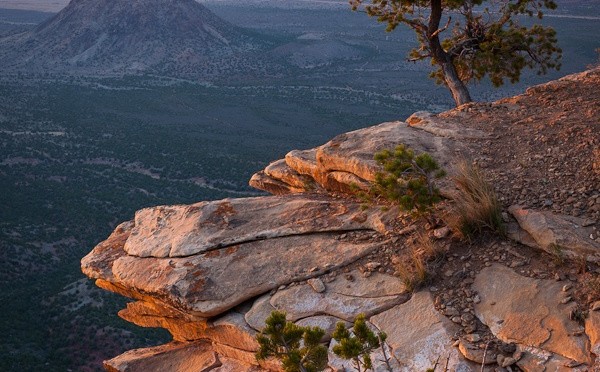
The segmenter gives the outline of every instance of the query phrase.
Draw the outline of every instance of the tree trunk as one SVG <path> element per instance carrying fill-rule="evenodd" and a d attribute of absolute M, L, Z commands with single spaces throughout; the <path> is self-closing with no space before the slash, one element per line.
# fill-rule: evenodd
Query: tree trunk
<path fill-rule="evenodd" d="M 441 64 L 442 70 L 446 84 L 451 93 L 456 104 L 458 106 L 472 101 L 469 92 L 466 87 L 464 83 L 460 80 L 457 74 L 455 67 L 452 62 L 442 62 Z"/>
<path fill-rule="evenodd" d="M 427 32 L 427 36 L 434 63 L 441 67 L 445 82 L 452 95 L 457 106 L 467 103 L 472 101 L 469 93 L 465 85 L 459 78 L 451 58 L 442 47 L 439 38 L 439 27 L 442 14 L 442 0 L 431 0 L 431 12 Z"/>

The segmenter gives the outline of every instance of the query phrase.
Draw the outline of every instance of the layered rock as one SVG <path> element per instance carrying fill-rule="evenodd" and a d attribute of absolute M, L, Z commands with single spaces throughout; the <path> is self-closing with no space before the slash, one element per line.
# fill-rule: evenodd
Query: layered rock
<path fill-rule="evenodd" d="M 419 125 L 422 121 L 413 118 L 412 125 L 400 121 L 384 123 L 379 125 L 342 134 L 323 145 L 310 150 L 293 150 L 286 155 L 284 160 L 279 160 L 271 164 L 264 170 L 254 175 L 250 181 L 251 186 L 276 194 L 280 194 L 313 191 L 320 188 L 331 191 L 352 192 L 358 189 L 367 190 L 381 168 L 374 159 L 374 154 L 385 149 L 393 149 L 400 144 L 405 144 L 419 153 L 427 152 L 440 162 L 442 167 L 447 168 L 451 167 L 452 161 L 459 152 L 462 145 L 460 141 L 465 135 L 458 130 L 448 130 L 443 128 L 444 122 L 433 120 L 429 114 L 428 125 Z M 446 190 L 451 190 L 448 184 L 441 182 L 440 187 Z M 472 136 L 485 134 L 473 131 Z M 438 128 L 437 132 L 431 128 Z"/>
<path fill-rule="evenodd" d="M 125 243 L 124 248 L 128 255 L 140 257 L 186 257 L 230 246 L 261 240 L 320 233 L 366 230 L 376 230 L 383 233 L 386 229 L 386 223 L 392 219 L 392 214 L 368 213 L 359 205 L 339 200 L 302 196 L 290 198 L 272 197 L 262 197 L 238 199 L 227 199 L 182 206 L 164 206 L 142 209 L 136 213 L 131 235 Z"/>
<path fill-rule="evenodd" d="M 272 310 L 283 306 L 277 300 L 300 288 L 306 297 L 312 294 L 327 298 L 338 296 L 340 302 L 328 318 L 321 315 L 327 312 L 313 307 L 296 318 L 300 324 L 328 325 L 330 339 L 335 323 L 344 319 L 351 320 L 370 302 L 374 313 L 407 300 L 407 295 L 398 280 L 390 276 L 374 275 L 371 280 L 357 280 L 355 294 L 341 280 L 325 285 L 319 279 L 277 291 L 268 303 L 271 307 L 251 318 L 261 303 L 259 296 L 284 286 L 305 281 L 349 264 L 388 244 L 390 239 L 384 234 L 390 213 L 375 209 L 365 212 L 358 204 L 314 196 L 289 196 L 284 197 L 263 197 L 200 203 L 192 205 L 149 208 L 138 212 L 134 221 L 121 224 L 106 241 L 102 242 L 82 260 L 82 270 L 101 287 L 137 300 L 118 313 L 122 318 L 144 327 L 161 327 L 170 331 L 177 343 L 155 348 L 133 351 L 107 362 L 106 367 L 115 370 L 136 370 L 147 368 L 185 369 L 198 358 L 206 359 L 207 369 L 224 368 L 222 360 L 229 358 L 239 364 L 238 369 L 258 368 L 254 353 L 259 349 L 255 336 Z M 267 361 L 259 368 L 278 369 L 277 363 Z M 181 361 L 169 366 L 167 350 L 172 350 L 172 357 Z M 342 313 L 349 303 L 355 304 L 351 313 Z"/>
<path fill-rule="evenodd" d="M 331 201 L 324 202 L 307 197 L 264 197 L 205 203 L 190 206 L 160 207 L 139 211 L 134 222 L 121 225 L 108 240 L 100 244 L 82 260 L 82 269 L 89 277 L 101 280 L 102 286 L 134 298 L 144 300 L 149 296 L 163 304 L 196 317 L 209 317 L 217 315 L 248 299 L 289 283 L 304 280 L 353 262 L 385 244 L 385 237 L 374 229 L 383 229 L 386 215 L 373 211 L 367 214 L 356 204 Z"/>

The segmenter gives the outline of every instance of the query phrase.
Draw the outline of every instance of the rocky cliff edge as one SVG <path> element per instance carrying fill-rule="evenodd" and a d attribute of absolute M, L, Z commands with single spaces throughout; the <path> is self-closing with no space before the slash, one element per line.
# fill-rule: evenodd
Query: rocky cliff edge
<path fill-rule="evenodd" d="M 82 271 L 100 287 L 133 299 L 118 316 L 142 327 L 165 327 L 174 339 L 167 345 L 129 351 L 103 363 L 108 371 L 241 371 L 280 370 L 276 360 L 258 363 L 253 356 L 259 348 L 254 336 L 262 329 L 266 317 L 275 309 L 286 311 L 288 319 L 301 325 L 319 326 L 328 332 L 323 341 L 332 348 L 331 334 L 337 321 L 351 322 L 360 313 L 366 314 L 370 325 L 389 334 L 385 346 L 394 371 L 423 371 L 436 365 L 451 371 L 599 371 L 600 339 L 600 186 L 600 68 L 531 88 L 525 94 L 491 103 L 470 104 L 441 114 L 416 113 L 405 121 L 391 122 L 340 135 L 323 145 L 311 150 L 295 150 L 251 177 L 251 185 L 275 195 L 148 208 L 138 211 L 133 221 L 125 222 L 82 260 Z M 508 238 L 488 236 L 465 243 L 451 236 L 442 219 L 416 220 L 394 208 L 383 208 L 375 203 L 366 206 L 353 196 L 358 188 L 366 191 L 380 169 L 373 159 L 374 152 L 401 144 L 432 154 L 449 173 L 460 158 L 477 163 L 492 181 L 505 208 Z M 417 247 L 421 236 L 427 236 L 446 253 L 429 285 L 414 294 L 408 291 L 398 274 L 398 264 Z M 353 370 L 350 364 L 330 353 L 329 368 L 334 371 Z M 447 199 L 438 208 L 452 202 L 453 187 L 449 176 L 438 184 Z M 381 355 L 374 355 L 375 371 L 387 370 Z"/>

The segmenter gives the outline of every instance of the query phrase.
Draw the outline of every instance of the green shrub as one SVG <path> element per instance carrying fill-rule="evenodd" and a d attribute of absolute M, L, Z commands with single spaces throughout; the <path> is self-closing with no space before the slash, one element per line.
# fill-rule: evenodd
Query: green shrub
<path fill-rule="evenodd" d="M 256 337 L 259 344 L 260 348 L 256 355 L 257 360 L 262 360 L 272 357 L 279 359 L 285 372 L 314 372 L 321 371 L 326 368 L 328 359 L 327 348 L 323 345 L 319 343 L 326 332 L 317 327 L 302 327 L 287 321 L 285 312 L 273 311 L 270 316 L 266 319 L 266 326 Z"/>
<path fill-rule="evenodd" d="M 445 173 L 428 153 L 423 153 L 416 155 L 414 151 L 405 145 L 399 145 L 393 152 L 387 149 L 377 153 L 374 157 L 378 164 L 383 166 L 384 172 L 378 172 L 371 193 L 398 203 L 405 210 L 411 210 L 416 209 L 422 211 L 440 200 L 439 192 L 433 183 L 433 179 L 443 177 Z"/>
<path fill-rule="evenodd" d="M 333 352 L 338 356 L 344 359 L 352 360 L 355 367 L 359 372 L 372 369 L 372 361 L 370 355 L 375 349 L 381 347 L 384 353 L 389 370 L 392 371 L 383 346 L 386 338 L 386 334 L 382 332 L 376 334 L 367 327 L 366 323 L 366 319 L 364 314 L 360 314 L 353 323 L 353 336 L 342 321 L 337 324 L 336 329 L 332 337 L 339 343 L 333 347 Z"/>

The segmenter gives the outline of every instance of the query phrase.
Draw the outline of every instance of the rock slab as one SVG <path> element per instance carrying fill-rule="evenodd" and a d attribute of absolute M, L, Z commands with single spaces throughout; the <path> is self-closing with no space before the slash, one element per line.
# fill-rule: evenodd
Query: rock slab
<path fill-rule="evenodd" d="M 501 340 L 508 343 L 512 342 L 541 349 L 581 363 L 590 364 L 592 359 L 589 350 L 589 342 L 584 335 L 579 335 L 580 327 L 575 321 L 571 320 L 569 314 L 575 305 L 560 303 L 566 295 L 562 291 L 562 284 L 555 281 L 534 279 L 521 276 L 505 266 L 495 264 L 483 269 L 476 277 L 472 288 L 478 292 L 482 302 L 475 304 L 475 312 L 477 317 L 488 326 L 494 335 Z"/>
<path fill-rule="evenodd" d="M 588 237 L 595 231 L 590 227 L 585 227 L 585 220 L 570 216 L 563 216 L 547 211 L 537 211 L 529 209 L 525 209 L 519 206 L 510 206 L 509 211 L 517 221 L 519 225 L 526 233 L 521 235 L 514 233 L 512 238 L 524 244 L 542 249 L 553 255 L 560 255 L 572 258 L 583 258 L 589 261 L 596 262 L 600 262 L 600 243 Z"/>
<path fill-rule="evenodd" d="M 363 211 L 358 204 L 337 200 L 303 196 L 293 197 L 282 197 L 272 196 L 202 202 L 190 205 L 162 206 L 142 209 L 135 214 L 134 225 L 124 247 L 128 255 L 140 257 L 185 257 L 232 245 L 258 240 L 311 233 L 370 229 L 374 230 L 382 228 L 381 214 L 374 216 Z"/>

